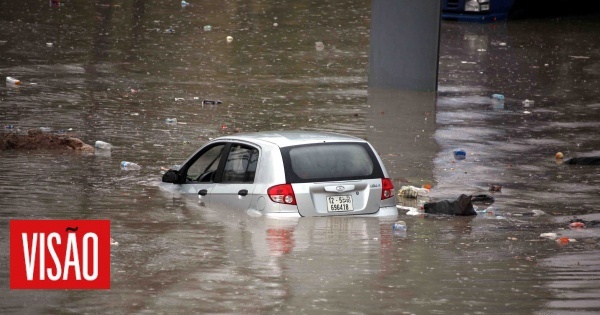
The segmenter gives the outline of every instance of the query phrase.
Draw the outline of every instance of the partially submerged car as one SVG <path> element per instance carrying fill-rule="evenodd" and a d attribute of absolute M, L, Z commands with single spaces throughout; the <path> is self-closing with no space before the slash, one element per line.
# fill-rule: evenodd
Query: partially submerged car
<path fill-rule="evenodd" d="M 242 210 L 254 210 L 267 215 L 278 214 L 296 216 L 327 216 L 348 215 L 397 216 L 393 185 L 381 160 L 374 149 L 367 141 L 354 137 L 332 133 L 292 131 L 239 134 L 221 137 L 210 141 L 193 154 L 176 170 L 169 170 L 163 175 L 161 187 L 168 190 L 189 194 L 198 194 L 200 199 L 208 206 L 221 206 Z"/>

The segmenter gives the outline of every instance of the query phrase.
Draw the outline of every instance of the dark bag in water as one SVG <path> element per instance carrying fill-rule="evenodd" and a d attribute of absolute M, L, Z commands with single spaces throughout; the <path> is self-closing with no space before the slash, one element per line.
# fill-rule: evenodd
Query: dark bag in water
<path fill-rule="evenodd" d="M 471 197 L 471 201 L 474 202 L 490 203 L 494 203 L 495 202 L 495 198 L 492 196 L 486 194 L 482 194 L 480 195 L 476 195 Z"/>
<path fill-rule="evenodd" d="M 578 158 L 571 158 L 565 161 L 564 160 L 564 164 L 578 165 L 600 165 L 600 157 L 582 157 Z"/>
<path fill-rule="evenodd" d="M 460 216 L 471 216 L 477 214 L 474 209 L 471 201 L 471 197 L 463 194 L 456 200 L 451 202 L 446 200 L 438 202 L 432 203 L 428 203 L 424 204 L 424 212 L 430 214 L 440 214 Z"/>

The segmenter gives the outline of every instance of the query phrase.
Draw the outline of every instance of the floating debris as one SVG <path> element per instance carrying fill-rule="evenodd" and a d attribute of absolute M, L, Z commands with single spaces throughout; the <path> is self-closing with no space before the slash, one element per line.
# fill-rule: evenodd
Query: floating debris
<path fill-rule="evenodd" d="M 20 85 L 21 83 L 21 81 L 15 78 L 11 77 L 6 77 L 6 83 L 10 85 Z"/>
<path fill-rule="evenodd" d="M 540 234 L 541 239 L 542 238 L 544 238 L 552 240 L 558 239 L 556 238 L 558 237 L 556 233 L 544 233 Z"/>
<path fill-rule="evenodd" d="M 502 188 L 502 186 L 500 185 L 495 185 L 493 184 L 489 186 L 489 191 L 496 192 L 501 192 Z"/>
<path fill-rule="evenodd" d="M 453 156 L 454 154 L 455 159 L 460 160 L 464 160 L 466 157 L 466 151 L 462 149 L 457 149 L 453 151 Z"/>
<path fill-rule="evenodd" d="M 586 228 L 586 227 L 585 223 L 576 221 L 578 222 L 573 222 L 569 224 L 569 228 L 572 229 L 581 229 Z"/>
<path fill-rule="evenodd" d="M 392 226 L 393 230 L 404 231 L 408 230 L 407 229 L 407 227 L 405 221 L 396 221 Z"/>
<path fill-rule="evenodd" d="M 205 105 L 218 105 L 222 104 L 222 101 L 218 100 L 205 100 L 207 99 L 203 100 L 202 104 Z"/>
<path fill-rule="evenodd" d="M 534 104 L 534 101 L 533 100 L 525 99 L 522 103 L 526 106 Z"/>

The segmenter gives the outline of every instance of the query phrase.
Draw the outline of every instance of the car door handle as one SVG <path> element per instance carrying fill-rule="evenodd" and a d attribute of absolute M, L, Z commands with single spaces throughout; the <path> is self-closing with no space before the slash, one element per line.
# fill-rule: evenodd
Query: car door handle
<path fill-rule="evenodd" d="M 206 196 L 208 192 L 206 189 L 202 189 L 198 191 L 198 195 L 202 196 Z"/>
<path fill-rule="evenodd" d="M 243 196 L 249 195 L 248 194 L 248 190 L 244 189 L 240 190 L 238 193 L 238 195 Z"/>

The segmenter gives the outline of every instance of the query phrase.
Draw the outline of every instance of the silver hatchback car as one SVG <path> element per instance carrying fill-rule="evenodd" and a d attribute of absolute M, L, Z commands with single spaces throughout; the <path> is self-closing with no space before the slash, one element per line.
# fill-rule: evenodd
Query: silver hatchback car
<path fill-rule="evenodd" d="M 163 175 L 161 187 L 167 190 L 198 195 L 207 206 L 221 206 L 243 210 L 254 210 L 266 215 L 277 214 L 292 216 L 327 216 L 348 215 L 397 216 L 393 185 L 381 160 L 371 145 L 365 140 L 341 134 L 297 131 L 283 131 L 240 134 L 217 138 L 207 143 L 187 159 L 178 170 L 169 170 Z"/>

